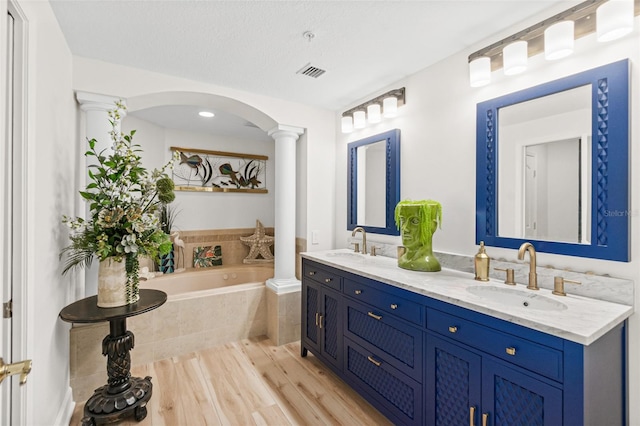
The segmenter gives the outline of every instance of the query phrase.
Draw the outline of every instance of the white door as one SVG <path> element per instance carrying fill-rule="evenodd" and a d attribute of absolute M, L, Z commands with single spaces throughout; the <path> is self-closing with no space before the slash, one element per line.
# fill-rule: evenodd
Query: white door
<path fill-rule="evenodd" d="M 23 215 L 23 204 L 26 199 L 24 139 L 25 140 L 23 105 L 24 93 L 24 41 L 25 19 L 12 2 L 0 0 L 0 9 L 6 12 L 0 24 L 0 111 L 0 137 L 2 141 L 0 153 L 0 293 L 2 306 L 0 320 L 0 356 L 6 364 L 19 362 L 25 351 L 23 344 L 26 340 L 23 332 L 25 324 L 23 314 L 27 301 L 24 297 L 22 281 L 24 277 L 22 250 L 25 246 Z M 20 376 L 8 376 L 0 385 L 0 425 L 20 424 L 24 422 L 25 395 L 24 388 L 19 388 Z"/>

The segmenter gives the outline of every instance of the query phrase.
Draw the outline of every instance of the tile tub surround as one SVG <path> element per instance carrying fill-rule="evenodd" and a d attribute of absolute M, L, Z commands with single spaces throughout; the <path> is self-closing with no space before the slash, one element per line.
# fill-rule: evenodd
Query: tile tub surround
<path fill-rule="evenodd" d="M 565 291 L 569 294 L 581 296 L 616 303 L 634 306 L 634 282 L 630 280 L 563 269 L 558 269 L 538 263 L 537 271 L 538 277 L 538 284 L 540 288 L 552 290 L 554 285 L 554 277 L 559 276 L 571 280 L 580 281 L 581 285 L 565 284 Z M 526 261 L 511 261 L 503 259 L 491 258 L 489 277 L 503 283 L 506 273 L 502 271 L 496 271 L 495 268 L 505 269 L 510 268 L 514 269 L 516 283 L 526 284 L 528 280 L 529 268 L 528 256 Z M 474 257 L 440 252 L 433 252 L 443 268 L 451 269 L 474 274 Z M 376 245 L 378 255 L 395 259 L 397 255 L 397 245 L 388 244 L 371 241 L 370 245 Z M 352 242 L 358 242 L 357 237 Z M 518 254 L 514 254 L 515 259 Z"/>
<path fill-rule="evenodd" d="M 196 298 L 174 301 L 170 297 L 164 305 L 154 311 L 127 319 L 128 329 L 134 333 L 135 345 L 130 354 L 132 365 L 141 365 L 225 343 L 252 337 L 266 335 L 268 330 L 267 291 L 263 283 L 251 283 L 217 289 L 214 294 Z M 102 354 L 102 340 L 109 332 L 109 324 L 105 323 L 85 325 L 74 324 L 70 331 L 70 384 L 72 388 L 74 401 L 83 401 L 92 395 L 94 390 L 105 383 L 107 379 L 105 368 L 106 359 Z"/>
<path fill-rule="evenodd" d="M 584 345 L 589 345 L 614 327 L 622 322 L 633 313 L 633 306 L 609 302 L 570 294 L 564 297 L 552 295 L 550 290 L 544 288 L 534 293 L 567 305 L 567 309 L 559 311 L 543 311 L 517 306 L 509 306 L 476 296 L 467 291 L 468 287 L 483 286 L 506 287 L 501 280 L 492 279 L 488 282 L 480 282 L 473 279 L 473 274 L 454 270 L 446 270 L 429 273 L 405 270 L 398 267 L 396 259 L 384 256 L 354 255 L 352 250 L 344 249 L 317 252 L 303 253 L 303 257 L 362 276 L 472 310 Z M 517 289 L 529 294 L 533 291 L 526 290 L 524 285 L 516 285 Z"/>
<path fill-rule="evenodd" d="M 193 249 L 200 246 L 213 246 L 220 245 L 222 250 L 223 265 L 230 265 L 243 264 L 243 260 L 249 253 L 250 247 L 243 243 L 239 238 L 250 236 L 255 232 L 255 228 L 239 228 L 235 229 L 220 229 L 177 231 L 185 244 L 184 251 L 184 266 L 187 270 L 193 268 Z M 183 260 L 178 252 L 176 256 L 176 268 L 183 266 Z M 274 227 L 265 227 L 266 235 L 274 236 Z M 271 249 L 273 253 L 273 245 Z"/>

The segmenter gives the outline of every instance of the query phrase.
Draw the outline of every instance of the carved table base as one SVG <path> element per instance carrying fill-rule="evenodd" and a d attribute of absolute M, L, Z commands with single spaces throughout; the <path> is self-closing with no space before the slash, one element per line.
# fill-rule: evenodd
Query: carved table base
<path fill-rule="evenodd" d="M 114 422 L 125 418 L 134 415 L 137 421 L 143 420 L 147 414 L 147 410 L 146 405 L 152 394 L 152 388 L 151 377 L 148 376 L 143 379 L 134 377 L 130 379 L 130 388 L 117 394 L 109 394 L 109 385 L 105 385 L 97 389 L 94 394 L 87 402 L 84 409 L 84 417 L 82 420 L 82 426 L 90 426 L 104 424 Z"/>
<path fill-rule="evenodd" d="M 146 405 L 152 395 L 152 385 L 150 376 L 143 378 L 131 377 L 130 372 L 131 361 L 130 356 L 130 351 L 134 346 L 134 336 L 132 332 L 126 330 L 126 318 L 118 318 L 110 321 L 110 334 L 103 339 L 102 346 L 102 354 L 107 356 L 107 362 L 108 384 L 96 389 L 93 396 L 86 402 L 84 412 L 85 416 L 82 420 L 82 426 L 91 426 L 114 422 L 134 414 L 137 421 L 143 420 L 147 414 Z"/>

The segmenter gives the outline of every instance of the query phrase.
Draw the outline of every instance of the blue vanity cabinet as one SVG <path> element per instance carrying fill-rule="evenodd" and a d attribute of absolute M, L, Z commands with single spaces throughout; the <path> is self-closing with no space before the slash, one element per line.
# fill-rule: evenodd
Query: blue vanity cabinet
<path fill-rule="evenodd" d="M 608 425 L 624 425 L 626 421 L 626 322 L 622 322 L 587 346 L 372 279 L 303 258 L 302 301 L 302 356 L 310 349 L 355 390 L 395 424 L 440 426 L 448 425 L 505 426 L 524 425 L 561 426 Z"/>
<path fill-rule="evenodd" d="M 303 266 L 302 293 L 302 316 L 301 355 L 306 356 L 307 350 L 311 350 L 317 357 L 325 361 L 338 372 L 342 371 L 343 342 L 342 333 L 342 277 L 333 270 L 324 268 L 312 262 L 304 262 Z"/>

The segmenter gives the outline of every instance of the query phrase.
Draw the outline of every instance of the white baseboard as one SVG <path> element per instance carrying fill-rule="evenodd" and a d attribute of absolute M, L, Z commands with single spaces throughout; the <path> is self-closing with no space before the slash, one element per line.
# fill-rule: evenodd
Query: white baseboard
<path fill-rule="evenodd" d="M 69 386 L 66 393 L 55 421 L 54 424 L 61 426 L 68 426 L 69 424 L 75 408 L 75 402 L 73 401 L 72 388 Z"/>

